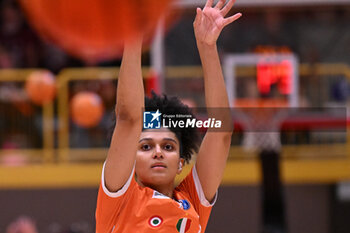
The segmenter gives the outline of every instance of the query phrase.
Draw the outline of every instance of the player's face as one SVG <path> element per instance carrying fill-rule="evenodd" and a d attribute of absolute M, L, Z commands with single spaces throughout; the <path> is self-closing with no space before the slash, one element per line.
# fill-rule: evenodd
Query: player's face
<path fill-rule="evenodd" d="M 180 145 L 179 141 L 174 133 L 167 129 L 161 128 L 163 129 L 151 130 L 146 130 L 141 133 L 137 152 L 135 169 L 136 169 L 137 180 L 146 186 L 151 187 L 159 185 L 173 185 L 176 174 L 181 173 L 181 167 L 179 170 L 180 154 Z"/>

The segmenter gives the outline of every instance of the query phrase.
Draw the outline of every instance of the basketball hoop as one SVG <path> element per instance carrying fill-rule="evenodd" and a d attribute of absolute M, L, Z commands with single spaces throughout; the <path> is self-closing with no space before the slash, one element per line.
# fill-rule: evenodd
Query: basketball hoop
<path fill-rule="evenodd" d="M 258 152 L 262 150 L 276 151 L 280 151 L 281 147 L 280 134 L 279 130 L 287 112 L 288 102 L 283 99 L 266 99 L 262 98 L 256 99 L 251 99 L 247 98 L 245 99 L 236 99 L 234 105 L 234 119 L 242 125 L 244 131 L 243 142 L 243 149 L 249 152 Z"/>
<path fill-rule="evenodd" d="M 267 54 L 246 53 L 242 54 L 230 54 L 226 55 L 223 63 L 225 77 L 227 86 L 227 90 L 231 105 L 234 109 L 234 119 L 242 126 L 244 131 L 243 140 L 243 147 L 246 150 L 255 151 L 268 150 L 279 151 L 281 147 L 280 134 L 280 126 L 287 113 L 286 109 L 298 107 L 298 57 L 294 54 L 279 53 Z M 254 67 L 255 73 L 245 74 L 236 72 L 239 67 L 249 67 Z"/>

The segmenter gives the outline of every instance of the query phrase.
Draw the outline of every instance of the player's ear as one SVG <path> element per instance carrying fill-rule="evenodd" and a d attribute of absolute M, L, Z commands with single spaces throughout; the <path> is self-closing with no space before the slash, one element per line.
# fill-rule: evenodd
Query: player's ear
<path fill-rule="evenodd" d="M 180 158 L 178 168 L 177 174 L 180 174 L 182 171 L 184 164 L 184 159 L 182 158 Z"/>

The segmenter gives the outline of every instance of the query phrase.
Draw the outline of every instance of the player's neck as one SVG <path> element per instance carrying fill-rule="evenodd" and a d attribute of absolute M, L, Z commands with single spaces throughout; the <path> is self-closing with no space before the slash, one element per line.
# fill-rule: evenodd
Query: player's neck
<path fill-rule="evenodd" d="M 170 197 L 168 198 L 173 198 L 173 186 L 170 187 L 172 188 L 166 187 L 158 187 L 152 188 L 155 190 L 164 195 Z"/>
<path fill-rule="evenodd" d="M 157 184 L 159 185 L 151 184 L 145 184 L 137 180 L 137 181 L 141 187 L 147 187 L 157 191 L 158 192 L 164 195 L 170 197 L 168 198 L 173 198 L 174 184 L 175 183 L 165 184 Z"/>

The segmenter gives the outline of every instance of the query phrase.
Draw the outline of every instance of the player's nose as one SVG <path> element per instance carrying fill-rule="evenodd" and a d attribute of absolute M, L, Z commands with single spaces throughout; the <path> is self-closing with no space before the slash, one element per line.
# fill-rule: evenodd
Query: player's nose
<path fill-rule="evenodd" d="M 154 153 L 153 156 L 154 159 L 158 158 L 162 158 L 164 157 L 161 149 L 161 146 L 157 144 L 155 147 Z"/>

